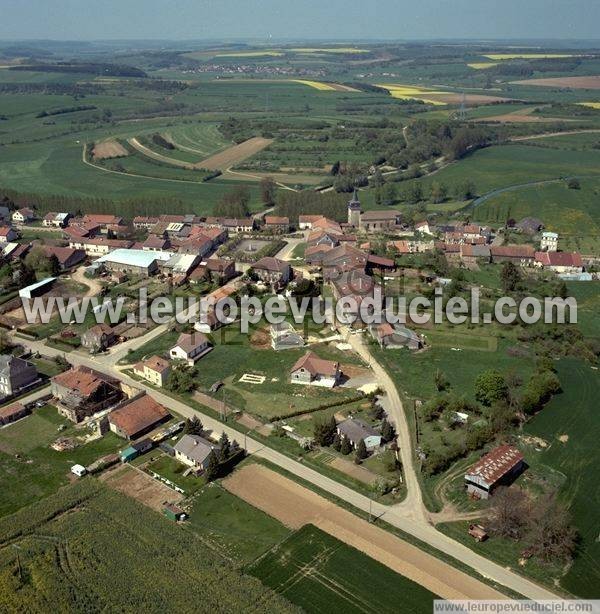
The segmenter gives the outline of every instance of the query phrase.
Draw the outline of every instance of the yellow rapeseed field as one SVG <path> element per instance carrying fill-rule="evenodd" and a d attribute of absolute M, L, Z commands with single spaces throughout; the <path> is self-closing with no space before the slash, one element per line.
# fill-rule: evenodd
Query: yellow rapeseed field
<path fill-rule="evenodd" d="M 314 88 L 320 91 L 336 91 L 334 87 L 326 83 L 316 81 L 296 79 L 291 81 L 295 82 L 300 83 Z"/>
<path fill-rule="evenodd" d="M 576 104 L 587 107 L 595 109 L 600 109 L 600 102 L 581 102 Z"/>
<path fill-rule="evenodd" d="M 499 64 L 496 62 L 478 62 L 476 63 L 471 63 L 467 64 L 469 67 L 478 70 L 485 69 L 496 66 Z"/>
<path fill-rule="evenodd" d="M 439 100 L 429 98 L 428 96 L 439 94 L 448 94 L 448 92 L 442 91 L 435 91 L 415 86 L 409 86 L 397 84 L 377 84 L 377 86 L 387 90 L 394 98 L 403 99 L 413 99 L 418 100 L 439 106 L 443 106 L 447 104 Z"/>

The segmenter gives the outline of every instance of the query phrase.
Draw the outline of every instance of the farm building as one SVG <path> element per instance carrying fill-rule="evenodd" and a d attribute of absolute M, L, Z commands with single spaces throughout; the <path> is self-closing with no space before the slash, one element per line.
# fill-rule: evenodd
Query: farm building
<path fill-rule="evenodd" d="M 171 416 L 167 409 L 148 395 L 143 394 L 125 402 L 109 414 L 108 419 L 111 431 L 126 439 L 135 439 L 147 433 L 160 424 L 168 420 Z"/>
<path fill-rule="evenodd" d="M 167 360 L 156 355 L 154 355 L 148 359 L 137 363 L 133 368 L 134 373 L 159 387 L 163 387 L 170 373 L 170 365 Z"/>
<path fill-rule="evenodd" d="M 544 251 L 546 252 L 535 252 L 535 265 L 559 274 L 577 274 L 583 272 L 583 262 L 579 253 L 571 252 Z"/>
<path fill-rule="evenodd" d="M 106 323 L 99 323 L 86 330 L 81 336 L 81 345 L 85 348 L 91 351 L 102 351 L 106 349 L 115 342 L 115 336 L 114 329 Z"/>
<path fill-rule="evenodd" d="M 28 415 L 30 411 L 21 403 L 17 402 L 3 408 L 0 408 L 0 426 L 4 426 L 11 423 L 16 421 Z"/>
<path fill-rule="evenodd" d="M 340 366 L 338 362 L 321 359 L 311 351 L 307 351 L 293 366 L 290 373 L 291 383 L 320 386 L 331 388 L 338 384 L 341 376 Z"/>
<path fill-rule="evenodd" d="M 182 333 L 179 337 L 175 346 L 170 349 L 170 358 L 174 360 L 185 360 L 191 367 L 198 360 L 212 349 L 212 347 L 206 335 L 201 332 L 195 332 L 191 334 Z"/>
<path fill-rule="evenodd" d="M 108 270 L 112 272 L 119 272 L 147 277 L 157 272 L 159 268 L 158 262 L 167 262 L 173 256 L 173 252 L 149 251 L 130 249 L 116 249 L 110 253 L 97 259 L 95 264 L 101 264 Z"/>
<path fill-rule="evenodd" d="M 0 394 L 4 397 L 13 396 L 30 387 L 40 381 L 39 375 L 37 369 L 32 363 L 17 357 L 10 355 L 0 355 Z"/>
<path fill-rule="evenodd" d="M 63 228 L 67 226 L 70 219 L 72 217 L 70 213 L 66 212 L 48 212 L 44 217 L 42 222 L 44 227 L 52 227 Z"/>
<path fill-rule="evenodd" d="M 71 369 L 52 378 L 51 383 L 51 391 L 56 400 L 58 412 L 70 420 L 76 423 L 94 414 L 117 404 L 124 396 L 117 379 L 83 366 L 71 368 Z"/>
<path fill-rule="evenodd" d="M 37 282 L 19 290 L 19 297 L 24 298 L 31 299 L 42 295 L 49 291 L 52 286 L 57 279 L 54 277 L 50 277 L 43 280 Z"/>
<path fill-rule="evenodd" d="M 85 260 L 86 256 L 85 252 L 82 250 L 64 247 L 44 246 L 43 248 L 44 252 L 48 258 L 55 256 L 58 260 L 61 270 L 69 269 L 75 266 Z"/>
<path fill-rule="evenodd" d="M 468 494 L 478 499 L 488 499 L 494 489 L 503 484 L 509 484 L 524 470 L 525 464 L 523 455 L 516 447 L 505 444 L 494 449 L 474 464 L 465 475 L 465 482 Z"/>
<path fill-rule="evenodd" d="M 174 447 L 175 454 L 175 458 L 179 461 L 197 470 L 205 470 L 210 456 L 214 452 L 216 453 L 219 449 L 218 445 L 198 435 L 185 434 Z"/>
<path fill-rule="evenodd" d="M 559 236 L 557 233 L 547 231 L 542 233 L 540 244 L 540 251 L 556 252 L 558 249 L 558 242 Z"/>
<path fill-rule="evenodd" d="M 211 258 L 206 261 L 206 269 L 210 274 L 211 278 L 215 281 L 219 281 L 223 283 L 228 281 L 235 276 L 235 265 L 234 261 L 221 259 L 222 258 Z"/>
<path fill-rule="evenodd" d="M 267 215 L 265 218 L 265 228 L 272 231 L 276 233 L 280 233 L 284 234 L 289 232 L 290 225 L 290 221 L 288 217 L 282 216 Z"/>
<path fill-rule="evenodd" d="M 347 438 L 354 448 L 362 439 L 368 451 L 372 451 L 381 446 L 382 439 L 380 434 L 372 427 L 359 419 L 350 417 L 338 424 L 336 429 L 338 434 Z"/>
<path fill-rule="evenodd" d="M 169 519 L 175 522 L 183 521 L 183 520 L 187 519 L 187 514 L 180 508 L 174 504 L 170 503 L 165 503 L 163 509 L 163 514 Z"/>
<path fill-rule="evenodd" d="M 15 241 L 18 237 L 18 235 L 14 228 L 10 226 L 0 226 L 0 244 L 4 244 Z"/>

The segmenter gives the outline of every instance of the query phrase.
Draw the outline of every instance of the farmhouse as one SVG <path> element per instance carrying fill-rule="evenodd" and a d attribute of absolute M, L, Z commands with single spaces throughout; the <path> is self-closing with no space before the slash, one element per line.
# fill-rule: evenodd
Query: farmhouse
<path fill-rule="evenodd" d="M 142 243 L 142 251 L 162 251 L 167 250 L 170 246 L 170 241 L 162 237 L 151 235 Z"/>
<path fill-rule="evenodd" d="M 18 235 L 14 228 L 10 226 L 0 226 L 0 244 L 6 244 L 10 242 L 15 241 L 18 237 Z"/>
<path fill-rule="evenodd" d="M 57 402 L 58 413 L 77 423 L 99 411 L 106 409 L 116 404 L 124 397 L 118 380 L 112 377 L 86 367 L 80 366 L 71 369 L 52 378 L 51 383 L 51 391 Z"/>
<path fill-rule="evenodd" d="M 563 252 L 548 251 L 544 252 L 535 252 L 535 265 L 559 274 L 575 274 L 583 272 L 583 262 L 580 254 L 573 252 Z"/>
<path fill-rule="evenodd" d="M 289 263 L 274 257 L 263 257 L 252 266 L 253 270 L 260 280 L 272 284 L 285 284 L 289 282 L 292 276 L 292 269 Z"/>
<path fill-rule="evenodd" d="M 16 395 L 36 383 L 40 381 L 37 369 L 32 363 L 17 357 L 10 355 L 0 355 L 0 393 L 3 397 Z"/>
<path fill-rule="evenodd" d="M 181 333 L 175 346 L 170 349 L 169 355 L 172 360 L 185 360 L 191 367 L 198 360 L 212 349 L 212 347 L 206 335 L 201 332 L 195 332 L 191 334 Z"/>
<path fill-rule="evenodd" d="M 422 221 L 417 223 L 416 223 L 414 227 L 416 232 L 429 235 L 434 235 L 433 228 L 429 225 L 428 221 Z"/>
<path fill-rule="evenodd" d="M 367 254 L 358 249 L 346 244 L 343 244 L 328 251 L 324 256 L 322 261 L 323 271 L 323 278 L 326 280 L 332 279 L 344 272 L 353 271 L 364 271 L 367 263 Z"/>
<path fill-rule="evenodd" d="M 510 261 L 519 266 L 530 266 L 533 264 L 535 256 L 535 251 L 533 247 L 529 245 L 507 245 L 505 246 L 491 246 L 490 248 L 491 258 L 493 262 L 498 263 L 508 262 Z"/>
<path fill-rule="evenodd" d="M 113 250 L 127 250 L 133 246 L 133 242 L 128 240 L 116 239 L 110 239 L 102 237 L 96 238 L 74 239 L 69 240 L 69 247 L 73 249 L 82 249 L 89 257 L 96 257 L 109 254 Z"/>
<path fill-rule="evenodd" d="M 372 427 L 361 420 L 356 418 L 351 417 L 338 424 L 336 429 L 338 434 L 347 438 L 353 447 L 357 446 L 362 439 L 368 451 L 372 451 L 381 446 L 382 439 L 380 434 Z"/>
<path fill-rule="evenodd" d="M 159 387 L 163 387 L 170 373 L 170 365 L 168 361 L 156 355 L 154 355 L 148 359 L 137 363 L 133 368 L 133 372 L 140 377 Z"/>
<path fill-rule="evenodd" d="M 25 207 L 13 212 L 12 217 L 12 222 L 18 224 L 25 224 L 31 221 L 35 218 L 35 214 L 33 210 L 29 208 Z"/>
<path fill-rule="evenodd" d="M 330 231 L 319 229 L 315 229 L 310 232 L 307 238 L 307 244 L 309 248 L 311 247 L 322 246 L 332 248 L 339 245 L 341 235 Z"/>
<path fill-rule="evenodd" d="M 103 323 L 98 323 L 85 331 L 81 336 L 81 345 L 92 352 L 102 351 L 106 349 L 115 342 L 115 334 L 113 328 L 107 324 Z"/>
<path fill-rule="evenodd" d="M 340 366 L 338 362 L 321 359 L 317 355 L 309 351 L 297 361 L 291 369 L 291 383 L 320 386 L 331 388 L 338 384 L 341 376 Z"/>
<path fill-rule="evenodd" d="M 200 436 L 191 434 L 185 434 L 174 447 L 175 454 L 175 458 L 184 464 L 194 468 L 194 469 L 202 471 L 206 469 L 209 459 L 212 453 L 217 453 L 220 449 L 218 445 Z"/>
<path fill-rule="evenodd" d="M 3 408 L 0 408 L 0 426 L 4 426 L 11 423 L 16 421 L 28 415 L 30 411 L 21 403 L 17 402 Z"/>
<path fill-rule="evenodd" d="M 326 253 L 332 249 L 331 245 L 325 244 L 319 245 L 314 245 L 306 247 L 305 252 L 304 259 L 307 264 L 315 266 L 321 266 L 323 262 L 323 259 Z"/>
<path fill-rule="evenodd" d="M 143 394 L 127 401 L 109 414 L 108 419 L 111 431 L 126 439 L 135 439 L 144 435 L 160 424 L 168 420 L 171 416 L 165 407 L 156 401 L 149 395 Z"/>
<path fill-rule="evenodd" d="M 376 325 L 370 326 L 370 332 L 373 338 L 379 343 L 382 348 L 392 349 L 406 347 L 412 350 L 419 350 L 423 345 L 421 338 L 413 331 L 398 324 L 392 325 L 386 322 Z"/>
<path fill-rule="evenodd" d="M 206 269 L 210 274 L 212 281 L 218 281 L 221 283 L 227 282 L 235 276 L 235 265 L 234 261 L 226 260 L 219 258 L 211 258 L 206 261 Z"/>
<path fill-rule="evenodd" d="M 323 219 L 323 215 L 299 215 L 298 221 L 300 221 L 298 225 L 300 230 L 312 229 L 314 223 L 321 219 Z"/>
<path fill-rule="evenodd" d="M 393 229 L 400 222 L 400 214 L 398 211 L 390 210 L 371 210 L 360 214 L 359 229 L 365 232 L 375 232 L 389 230 Z"/>
<path fill-rule="evenodd" d="M 255 223 L 254 218 L 235 218 L 231 219 L 223 219 L 221 222 L 221 227 L 224 229 L 234 233 L 249 232 L 254 231 Z"/>
<path fill-rule="evenodd" d="M 290 225 L 290 221 L 288 217 L 282 216 L 278 216 L 267 215 L 265 218 L 265 228 L 276 233 L 284 234 L 289 232 Z"/>
<path fill-rule="evenodd" d="M 483 457 L 469 469 L 465 476 L 465 482 L 468 494 L 474 498 L 487 499 L 499 485 L 511 483 L 525 468 L 524 458 L 521 452 L 513 446 L 505 444 L 494 449 Z"/>
<path fill-rule="evenodd" d="M 178 254 L 173 254 L 169 260 L 161 263 L 161 268 L 163 272 L 175 276 L 180 275 L 185 276 L 200 262 L 200 256 L 192 254 L 184 254 L 176 253 Z"/>
<path fill-rule="evenodd" d="M 125 225 L 124 219 L 122 217 L 109 214 L 85 214 L 81 220 L 84 224 L 90 224 L 99 226 L 102 229 L 106 231 L 109 226 L 121 226 Z"/>
<path fill-rule="evenodd" d="M 44 217 L 42 223 L 44 227 L 52 227 L 63 228 L 67 226 L 70 219 L 72 217 L 70 213 L 66 212 L 57 213 L 55 212 L 48 212 Z"/>
<path fill-rule="evenodd" d="M 197 234 L 195 236 L 186 238 L 185 240 L 178 243 L 178 252 L 181 254 L 194 255 L 202 257 L 209 253 L 213 249 L 214 245 L 212 240 L 206 236 Z"/>

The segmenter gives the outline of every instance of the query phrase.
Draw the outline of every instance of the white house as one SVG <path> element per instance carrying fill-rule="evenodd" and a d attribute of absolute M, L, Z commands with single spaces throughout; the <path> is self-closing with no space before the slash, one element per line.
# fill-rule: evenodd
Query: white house
<path fill-rule="evenodd" d="M 318 386 L 331 388 L 338 384 L 341 376 L 340 366 L 338 362 L 321 359 L 317 355 L 309 351 L 294 364 L 291 370 L 291 383 Z"/>
<path fill-rule="evenodd" d="M 201 332 L 195 332 L 190 334 L 182 333 L 179 337 L 175 346 L 170 349 L 169 355 L 172 360 L 185 360 L 191 367 L 198 360 L 212 349 L 212 347 L 206 335 Z"/>
<path fill-rule="evenodd" d="M 541 251 L 556 252 L 558 249 L 558 234 L 553 232 L 543 232 L 541 238 L 540 247 Z"/>

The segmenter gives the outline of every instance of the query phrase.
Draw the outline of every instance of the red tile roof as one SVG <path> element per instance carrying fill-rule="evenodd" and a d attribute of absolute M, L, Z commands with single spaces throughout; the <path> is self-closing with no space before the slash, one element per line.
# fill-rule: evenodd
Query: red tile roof
<path fill-rule="evenodd" d="M 320 358 L 312 352 L 308 351 L 295 363 L 291 370 L 293 372 L 303 368 L 313 376 L 322 375 L 330 377 L 335 376 L 339 369 L 339 363 L 334 361 L 325 360 Z"/>
<path fill-rule="evenodd" d="M 265 223 L 268 225 L 289 225 L 289 218 L 284 216 L 265 216 Z"/>
<path fill-rule="evenodd" d="M 535 260 L 545 266 L 583 267 L 583 262 L 579 253 L 573 252 L 535 252 Z"/>
<path fill-rule="evenodd" d="M 109 422 L 114 425 L 123 433 L 129 437 L 133 437 L 138 433 L 147 429 L 164 420 L 170 416 L 167 409 L 148 395 L 144 395 L 117 409 L 110 413 L 108 417 Z"/>
<path fill-rule="evenodd" d="M 79 391 L 84 396 L 90 396 L 103 383 L 107 383 L 115 386 L 118 384 L 118 380 L 102 373 L 86 367 L 81 366 L 71 369 L 52 378 L 54 382 L 66 388 Z"/>
<path fill-rule="evenodd" d="M 0 419 L 12 418 L 13 416 L 17 416 L 23 412 L 25 408 L 23 404 L 19 402 L 17 402 L 10 405 L 0 409 Z"/>

